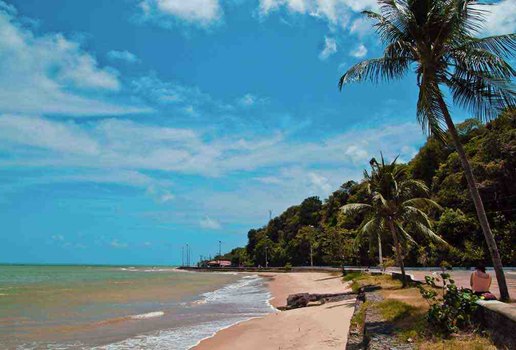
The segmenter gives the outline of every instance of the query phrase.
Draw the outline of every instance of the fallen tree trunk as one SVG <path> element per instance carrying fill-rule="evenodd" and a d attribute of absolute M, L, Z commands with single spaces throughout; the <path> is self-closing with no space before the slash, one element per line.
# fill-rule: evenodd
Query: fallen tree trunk
<path fill-rule="evenodd" d="M 343 293 L 321 294 L 300 293 L 289 295 L 287 299 L 287 304 L 286 309 L 288 310 L 298 308 L 305 307 L 311 302 L 320 302 L 322 303 L 339 301 L 354 298 L 357 293 L 351 292 L 345 292 Z"/>

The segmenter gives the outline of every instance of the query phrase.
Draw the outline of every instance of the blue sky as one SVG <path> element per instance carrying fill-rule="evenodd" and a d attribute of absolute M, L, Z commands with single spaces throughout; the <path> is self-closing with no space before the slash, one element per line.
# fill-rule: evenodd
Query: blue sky
<path fill-rule="evenodd" d="M 359 60 L 380 55 L 382 49 L 369 24 L 358 15 L 360 10 L 377 8 L 374 0 L 137 0 L 105 1 L 39 0 L 0 1 L 0 217 L 1 227 L 0 262 L 135 264 L 179 264 L 181 246 L 190 243 L 193 258 L 216 254 L 221 239 L 224 251 L 246 243 L 248 229 L 266 224 L 271 209 L 275 215 L 312 194 L 324 198 L 346 180 L 359 179 L 370 158 L 382 151 L 389 157 L 399 154 L 403 160 L 411 159 L 425 138 L 415 120 L 416 87 L 413 75 L 389 85 L 352 85 L 339 94 L 337 87 L 338 76 Z M 491 6 L 484 35 L 516 31 L 516 1 L 506 0 Z M 462 111 L 454 110 L 456 121 L 468 116 Z"/>

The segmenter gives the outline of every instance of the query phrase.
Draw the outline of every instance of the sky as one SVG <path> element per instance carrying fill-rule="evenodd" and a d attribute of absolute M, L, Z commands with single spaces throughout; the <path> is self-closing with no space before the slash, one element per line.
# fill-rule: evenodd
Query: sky
<path fill-rule="evenodd" d="M 360 15 L 360 10 L 378 10 L 375 0 L 121 0 L 117 1 L 31 0 L 0 0 L 0 263 L 147 264 L 180 264 L 182 247 L 189 243 L 192 259 L 217 254 L 220 239 L 223 252 L 246 243 L 248 230 L 266 225 L 271 210 L 274 216 L 312 195 L 323 199 L 349 179 L 359 180 L 371 157 L 384 153 L 388 159 L 400 154 L 401 161 L 409 161 L 426 139 L 414 116 L 418 90 L 413 73 L 401 81 L 378 85 L 349 85 L 340 93 L 336 83 L 344 71 L 361 60 L 382 55 L 382 46 L 367 20 Z M 516 0 L 493 2 L 482 35 L 489 35 L 516 31 Z M 452 109 L 456 122 L 469 117 L 464 111 Z"/>

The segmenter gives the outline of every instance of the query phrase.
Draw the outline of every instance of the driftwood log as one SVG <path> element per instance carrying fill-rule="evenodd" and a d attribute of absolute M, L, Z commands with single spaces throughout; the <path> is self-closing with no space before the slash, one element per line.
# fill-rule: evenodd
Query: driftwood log
<path fill-rule="evenodd" d="M 299 293 L 290 295 L 288 296 L 286 309 L 288 310 L 298 308 L 305 307 L 311 302 L 321 302 L 321 303 L 338 301 L 355 298 L 356 293 L 350 292 L 343 292 L 345 293 L 322 294 Z"/>

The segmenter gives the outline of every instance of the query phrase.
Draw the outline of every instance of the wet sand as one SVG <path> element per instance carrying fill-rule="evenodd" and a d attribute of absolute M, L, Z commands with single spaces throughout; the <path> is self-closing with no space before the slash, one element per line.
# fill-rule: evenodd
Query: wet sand
<path fill-rule="evenodd" d="M 243 322 L 221 331 L 211 338 L 206 339 L 193 349 L 199 350 L 238 349 L 294 349 L 298 350 L 317 349 L 330 349 L 343 348 L 346 343 L 350 320 L 353 314 L 354 300 L 348 300 L 337 302 L 327 303 L 322 305 L 287 311 L 279 311 L 264 317 Z M 268 286 L 272 295 L 271 304 L 276 307 L 285 306 L 287 295 L 304 292 L 315 293 L 335 293 L 347 291 L 347 284 L 343 283 L 341 278 L 327 273 L 271 273 L 261 275 L 270 279 Z"/>

